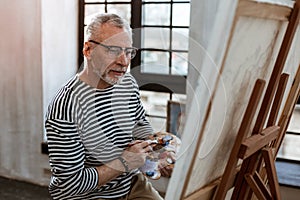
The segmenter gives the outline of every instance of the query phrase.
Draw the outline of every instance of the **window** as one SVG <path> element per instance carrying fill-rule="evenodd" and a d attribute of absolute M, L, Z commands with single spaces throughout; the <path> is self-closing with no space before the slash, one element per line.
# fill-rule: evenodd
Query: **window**
<path fill-rule="evenodd" d="M 282 185 L 299 188 L 300 186 L 299 178 L 300 160 L 300 128 L 299 124 L 300 116 L 300 105 L 298 100 L 297 104 L 294 109 L 287 131 L 278 153 L 276 160 L 276 169 L 279 182 Z"/>
<path fill-rule="evenodd" d="M 185 94 L 187 69 L 188 65 L 187 59 L 188 55 L 188 35 L 189 27 L 190 5 L 190 1 L 176 1 L 172 0 L 164 1 L 143 0 L 136 8 L 141 12 L 134 13 L 132 20 L 133 27 L 136 39 L 134 45 L 138 46 L 141 50 L 139 55 L 132 63 L 132 73 L 140 83 L 141 89 L 163 92 Z"/>
<path fill-rule="evenodd" d="M 141 91 L 141 97 L 149 120 L 156 131 L 165 131 L 166 126 L 167 104 L 168 100 L 184 102 L 186 97 L 186 79 L 188 68 L 188 40 L 189 28 L 190 6 L 190 0 L 132 0 L 79 0 L 79 63 L 83 63 L 82 51 L 84 40 L 85 26 L 91 15 L 100 12 L 116 13 L 129 21 L 133 30 L 133 46 L 138 47 L 140 50 L 137 55 L 132 61 L 130 69 L 139 84 Z"/>
<path fill-rule="evenodd" d="M 292 115 L 289 124 L 287 131 L 278 153 L 278 158 L 283 159 L 296 161 L 300 162 L 300 126 L 299 122 L 300 118 L 300 107 L 299 100 L 295 107 Z"/>

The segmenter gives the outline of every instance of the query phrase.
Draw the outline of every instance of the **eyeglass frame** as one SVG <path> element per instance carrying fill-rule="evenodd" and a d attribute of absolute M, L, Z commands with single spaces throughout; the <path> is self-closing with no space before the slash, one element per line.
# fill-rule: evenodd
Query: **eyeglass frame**
<path fill-rule="evenodd" d="M 132 59 L 136 56 L 137 52 L 139 49 L 135 47 L 128 47 L 112 46 L 103 44 L 94 40 L 89 40 L 87 41 L 101 46 L 107 49 L 107 50 L 109 54 L 114 56 L 117 57 L 119 56 L 124 52 L 126 56 L 130 58 L 131 59 Z M 111 49 L 113 48 L 117 48 L 118 50 L 118 55 L 116 55 Z M 129 50 L 131 50 L 131 52 L 126 52 Z M 135 53 L 132 53 L 133 52 Z M 131 56 L 128 56 L 129 55 Z"/>

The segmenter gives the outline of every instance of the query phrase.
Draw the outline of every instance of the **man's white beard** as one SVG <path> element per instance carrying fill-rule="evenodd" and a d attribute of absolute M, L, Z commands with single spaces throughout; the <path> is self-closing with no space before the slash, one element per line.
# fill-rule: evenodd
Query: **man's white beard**
<path fill-rule="evenodd" d="M 99 79 L 101 79 L 107 83 L 111 85 L 119 84 L 124 76 L 123 74 L 123 76 L 119 76 L 115 78 L 110 78 L 108 74 L 108 72 L 101 73 L 100 70 L 96 69 L 93 66 L 93 72 L 98 75 Z"/>

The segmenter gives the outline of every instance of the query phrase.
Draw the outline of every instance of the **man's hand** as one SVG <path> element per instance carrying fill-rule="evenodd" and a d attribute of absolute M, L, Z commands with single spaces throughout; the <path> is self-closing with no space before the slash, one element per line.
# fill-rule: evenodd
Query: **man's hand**
<path fill-rule="evenodd" d="M 175 153 L 174 152 L 166 151 L 167 152 L 163 152 L 160 156 L 159 165 L 159 169 L 162 176 L 166 177 L 170 177 L 173 171 L 175 161 L 176 161 Z"/>
<path fill-rule="evenodd" d="M 144 165 L 146 158 L 147 154 L 152 151 L 152 147 L 150 146 L 148 141 L 138 140 L 135 141 L 129 144 L 129 147 L 124 151 L 122 155 L 123 159 L 125 159 L 128 165 L 129 170 L 135 169 L 140 167 Z"/>

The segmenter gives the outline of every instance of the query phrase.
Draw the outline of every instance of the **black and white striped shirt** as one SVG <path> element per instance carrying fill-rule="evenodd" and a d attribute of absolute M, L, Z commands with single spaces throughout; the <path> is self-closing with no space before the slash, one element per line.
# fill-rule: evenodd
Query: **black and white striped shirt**
<path fill-rule="evenodd" d="M 61 200 L 109 198 L 114 198 L 123 196 L 127 194 L 130 188 L 132 176 L 138 171 L 122 174 L 117 178 L 98 188 L 97 189 L 98 178 L 98 174 L 95 166 L 100 166 L 115 159 L 122 154 L 125 147 L 131 142 L 133 137 L 140 138 L 144 138 L 148 135 L 154 132 L 145 117 L 145 112 L 140 101 L 138 86 L 134 78 L 128 72 L 120 83 L 106 89 L 97 89 L 92 87 L 81 81 L 77 75 L 68 82 L 57 94 L 49 105 L 45 123 L 48 143 L 50 164 L 52 171 L 52 176 L 49 188 L 52 198 Z"/>

